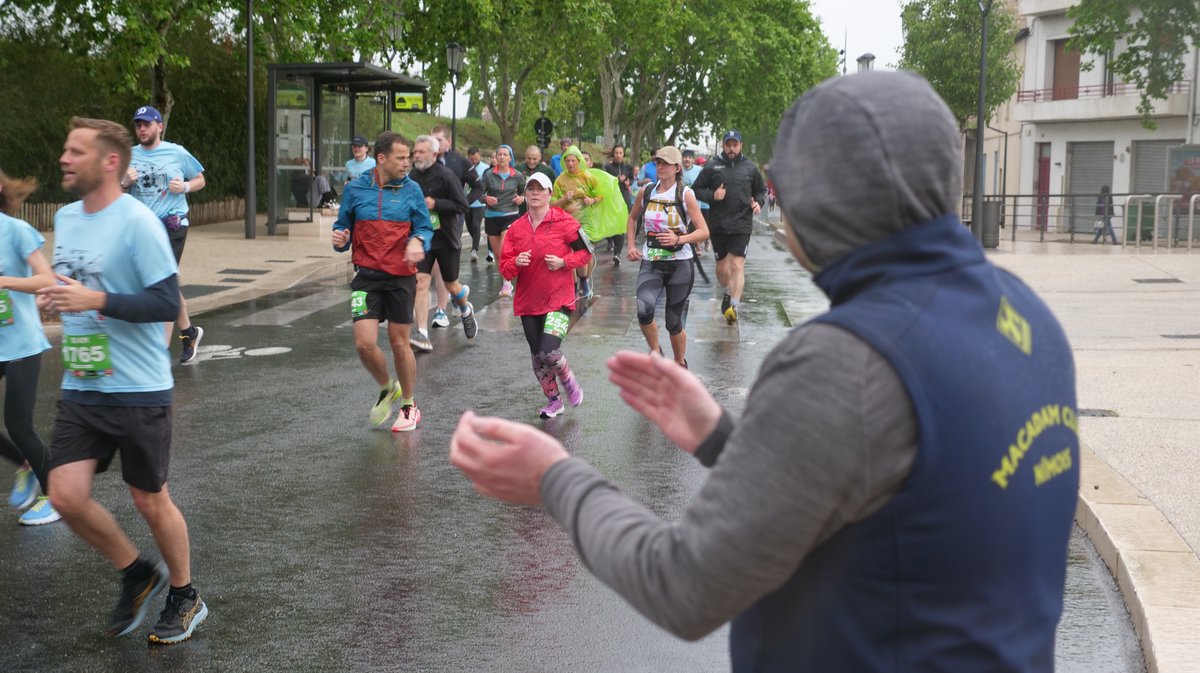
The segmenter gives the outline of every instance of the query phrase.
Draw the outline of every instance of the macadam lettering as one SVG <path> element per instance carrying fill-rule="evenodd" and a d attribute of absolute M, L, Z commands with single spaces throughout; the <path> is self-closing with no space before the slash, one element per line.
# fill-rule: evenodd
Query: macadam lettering
<path fill-rule="evenodd" d="M 1035 485 L 1040 486 L 1051 479 L 1069 470 L 1072 465 L 1071 451 L 1069 447 L 1051 456 L 1045 456 L 1035 465 L 1034 469 Z"/>
<path fill-rule="evenodd" d="M 1074 410 L 1070 406 L 1049 404 L 1034 412 L 1021 428 L 1017 431 L 1014 443 L 1010 444 L 1006 454 L 1002 459 L 999 468 L 993 472 L 992 479 L 1002 489 L 1006 489 L 1010 479 L 1015 473 L 1026 453 L 1036 440 L 1046 429 L 1062 425 L 1078 435 L 1078 420 Z M 1047 479 L 1070 467 L 1068 454 L 1068 465 L 1045 479 Z M 1046 480 L 1042 479 L 1037 481 L 1038 486 Z"/>

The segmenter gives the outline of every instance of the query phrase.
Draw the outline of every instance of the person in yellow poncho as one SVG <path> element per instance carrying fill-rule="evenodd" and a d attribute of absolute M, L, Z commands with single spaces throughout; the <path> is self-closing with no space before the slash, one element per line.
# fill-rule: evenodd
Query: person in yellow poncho
<path fill-rule="evenodd" d="M 562 155 L 563 173 L 555 180 L 551 205 L 561 208 L 580 221 L 591 250 L 591 242 L 604 239 L 624 232 L 628 211 L 626 204 L 620 195 L 619 184 L 615 177 L 600 169 L 586 169 L 582 153 L 577 146 L 572 145 Z M 579 294 L 589 302 L 593 296 L 589 279 L 596 262 L 594 256 L 588 266 L 576 270 L 580 280 Z"/>

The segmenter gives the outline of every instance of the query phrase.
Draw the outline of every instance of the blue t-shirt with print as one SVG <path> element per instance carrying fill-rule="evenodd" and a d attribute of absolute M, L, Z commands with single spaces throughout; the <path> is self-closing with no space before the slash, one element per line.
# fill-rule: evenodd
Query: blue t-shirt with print
<path fill-rule="evenodd" d="M 152 211 L 132 196 L 124 194 L 98 213 L 85 213 L 80 200 L 65 206 L 56 213 L 53 266 L 55 273 L 78 280 L 87 287 L 111 293 L 135 294 L 178 273 L 165 228 Z M 81 373 L 65 368 L 62 383 L 63 390 L 91 391 L 103 393 L 131 393 L 170 390 L 173 385 L 169 355 L 161 323 L 131 323 L 105 316 L 97 311 L 62 314 L 64 361 L 69 347 L 89 348 L 88 363 L 107 355 L 111 366 L 91 373 Z M 107 353 L 91 351 L 102 346 L 107 348 Z"/>
<path fill-rule="evenodd" d="M 135 145 L 132 149 L 131 167 L 137 170 L 137 177 L 130 189 L 130 194 L 143 203 L 160 219 L 173 214 L 185 219 L 189 209 L 185 193 L 171 193 L 167 186 L 172 179 L 192 180 L 204 171 L 203 166 L 184 148 L 180 145 L 163 141 L 153 149 L 147 149 L 141 145 Z M 183 219 L 182 224 L 187 226 L 187 220 Z"/>
<path fill-rule="evenodd" d="M 348 160 L 345 164 L 347 174 L 346 181 L 351 181 L 368 172 L 376 167 L 376 160 L 371 157 L 367 157 L 361 162 L 355 159 Z"/>
<path fill-rule="evenodd" d="M 49 349 L 50 345 L 45 336 L 33 294 L 8 289 L 0 291 L 0 362 L 8 362 L 35 355 Z M 30 256 L 42 248 L 45 238 L 26 222 L 0 213 L 0 276 L 26 278 L 33 274 L 28 261 Z"/>

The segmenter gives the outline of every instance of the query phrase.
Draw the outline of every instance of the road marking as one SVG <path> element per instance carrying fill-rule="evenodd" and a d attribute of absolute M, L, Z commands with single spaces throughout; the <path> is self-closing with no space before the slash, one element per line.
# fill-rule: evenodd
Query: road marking
<path fill-rule="evenodd" d="M 234 326 L 280 326 L 289 324 L 300 319 L 342 303 L 349 304 L 349 291 L 341 289 L 332 289 L 319 292 L 241 317 L 230 320 L 228 324 Z"/>
<path fill-rule="evenodd" d="M 291 352 L 292 348 L 279 346 L 248 349 L 244 347 L 237 347 L 230 345 L 221 345 L 203 345 L 198 348 L 195 358 L 188 363 L 189 364 L 213 360 L 230 360 L 239 359 L 245 356 L 254 357 L 280 355 Z"/>

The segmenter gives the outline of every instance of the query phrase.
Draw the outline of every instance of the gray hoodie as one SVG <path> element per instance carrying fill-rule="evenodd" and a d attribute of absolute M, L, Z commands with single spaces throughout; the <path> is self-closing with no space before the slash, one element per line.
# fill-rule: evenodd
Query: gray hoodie
<path fill-rule="evenodd" d="M 907 394 L 888 362 L 865 342 L 835 326 L 809 323 L 794 330 L 765 358 L 739 421 L 727 416 L 696 454 L 713 468 L 679 522 L 666 522 L 633 501 L 582 460 L 573 458 L 556 463 L 544 476 L 540 491 L 548 510 L 569 533 L 588 568 L 653 622 L 684 638 L 696 639 L 716 629 L 789 579 L 806 556 L 842 528 L 873 513 L 896 493 L 911 468 L 917 445 L 917 425 Z M 960 192 L 961 159 L 956 125 L 945 105 L 924 80 L 911 74 L 878 71 L 832 79 L 806 93 L 782 119 L 771 168 L 785 214 L 811 262 L 824 267 L 857 248 L 925 220 L 954 211 Z"/>

